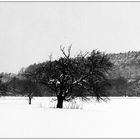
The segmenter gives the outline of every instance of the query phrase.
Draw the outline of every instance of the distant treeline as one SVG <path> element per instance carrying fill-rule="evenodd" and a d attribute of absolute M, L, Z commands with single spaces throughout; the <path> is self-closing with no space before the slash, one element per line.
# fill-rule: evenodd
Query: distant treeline
<path fill-rule="evenodd" d="M 140 52 L 126 52 L 128 53 L 111 54 L 107 54 L 110 59 L 110 60 L 114 65 L 112 70 L 107 76 L 109 85 L 105 93 L 109 96 L 140 96 Z M 28 81 L 29 80 L 25 80 L 25 73 L 28 71 L 33 71 L 37 68 L 48 63 L 46 62 L 48 61 L 40 63 L 36 64 L 36 63 L 31 65 L 26 68 L 22 68 L 18 73 L 19 74 L 7 73 L 0 73 L 0 92 L 1 96 L 26 96 L 25 92 L 26 92 L 31 89 L 28 87 L 32 87 L 34 90 L 34 96 L 55 96 L 55 93 L 44 85 L 39 83 L 35 85 L 35 86 Z"/>

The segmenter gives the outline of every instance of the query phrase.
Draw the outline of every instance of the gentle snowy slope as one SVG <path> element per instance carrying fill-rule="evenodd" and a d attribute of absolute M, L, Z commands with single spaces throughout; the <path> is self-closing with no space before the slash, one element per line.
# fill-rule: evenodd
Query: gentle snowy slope
<path fill-rule="evenodd" d="M 90 103 L 79 103 L 78 102 L 79 106 L 83 106 L 83 109 L 59 109 L 49 108 L 54 106 L 54 103 L 51 103 L 51 98 L 34 98 L 32 105 L 28 105 L 28 99 L 19 97 L 6 97 L 0 99 L 0 138 L 136 138 L 140 137 L 140 108 L 139 110 L 140 104 L 140 98 L 129 99 L 131 98 L 113 98 L 107 103 L 101 102 L 103 103 L 88 102 Z"/>

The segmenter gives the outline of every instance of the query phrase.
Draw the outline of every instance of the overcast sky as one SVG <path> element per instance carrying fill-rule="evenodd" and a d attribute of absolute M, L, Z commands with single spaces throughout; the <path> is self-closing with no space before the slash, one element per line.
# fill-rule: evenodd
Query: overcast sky
<path fill-rule="evenodd" d="M 107 53 L 113 53 L 131 51 L 140 51 L 140 3 L 117 3 L 113 2 L 107 3 L 108 2 L 100 3 L 95 2 L 91 3 L 77 3 L 75 2 L 71 3 L 67 2 L 63 3 L 61 2 L 57 3 L 53 2 L 38 2 L 34 3 L 26 2 L 14 2 L 6 3 L 0 2 L 0 72 L 12 72 L 17 73 L 21 67 L 26 67 L 31 64 L 41 62 L 47 60 L 50 53 L 54 53 L 53 54 L 54 59 L 60 55 L 59 45 L 66 46 L 66 47 L 72 44 L 72 53 L 75 54 L 80 50 L 86 51 L 90 51 L 93 49 L 98 49 Z"/>

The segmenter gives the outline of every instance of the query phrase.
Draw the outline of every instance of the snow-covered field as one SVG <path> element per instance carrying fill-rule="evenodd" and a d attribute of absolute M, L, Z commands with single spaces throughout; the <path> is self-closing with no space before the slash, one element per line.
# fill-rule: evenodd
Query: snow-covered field
<path fill-rule="evenodd" d="M 0 97 L 0 138 L 140 138 L 140 98 L 111 98 L 107 103 L 103 102 L 99 103 L 92 101 L 87 103 L 85 102 L 83 103 L 78 100 L 76 104 L 74 103 L 67 103 L 64 105 L 65 109 L 58 109 L 54 108 L 56 102 L 51 99 L 46 97 L 34 98 L 32 101 L 32 105 L 28 105 L 28 98 L 24 97 Z"/>

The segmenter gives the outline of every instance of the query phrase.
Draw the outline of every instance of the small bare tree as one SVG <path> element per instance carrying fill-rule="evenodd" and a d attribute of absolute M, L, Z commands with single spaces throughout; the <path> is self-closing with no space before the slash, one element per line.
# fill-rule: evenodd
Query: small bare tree
<path fill-rule="evenodd" d="M 29 104 L 31 104 L 31 101 L 33 97 L 38 95 L 39 97 L 40 93 L 39 90 L 36 83 L 35 83 L 29 79 L 25 79 L 21 80 L 21 89 L 20 89 L 22 94 L 28 97 L 29 99 Z"/>

